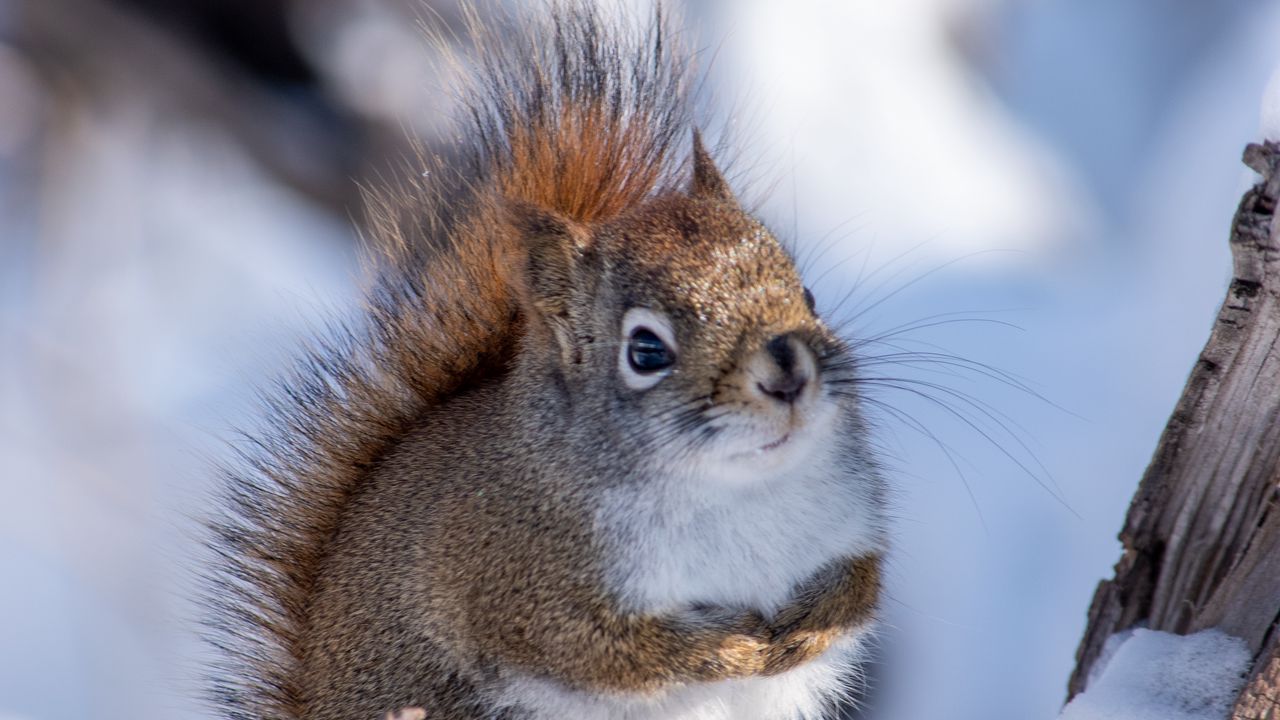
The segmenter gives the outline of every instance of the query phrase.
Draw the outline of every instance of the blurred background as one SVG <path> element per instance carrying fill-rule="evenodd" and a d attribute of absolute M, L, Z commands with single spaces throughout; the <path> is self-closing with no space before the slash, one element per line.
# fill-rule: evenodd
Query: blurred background
<path fill-rule="evenodd" d="M 871 719 L 1047 720 L 1057 715 L 1093 588 L 1119 556 L 1116 535 L 1131 495 L 1210 326 L 1229 277 L 1228 222 L 1249 178 L 1238 157 L 1257 133 L 1259 100 L 1280 52 L 1280 4 L 1255 0 L 847 0 L 689 0 L 681 8 L 733 151 L 733 179 L 781 236 L 795 243 L 822 310 L 843 321 L 871 358 L 871 409 L 895 484 L 895 546 Z M 327 318 L 348 313 L 356 297 L 361 206 L 358 189 L 405 155 L 408 135 L 448 148 L 449 83 L 415 23 L 457 27 L 459 10 L 447 0 L 0 0 L 0 719 L 27 720 L 203 718 L 190 680 L 203 655 L 188 626 L 188 573 L 200 561 L 192 533 L 233 430 L 255 424 L 254 390 L 285 368 L 298 341 Z"/>

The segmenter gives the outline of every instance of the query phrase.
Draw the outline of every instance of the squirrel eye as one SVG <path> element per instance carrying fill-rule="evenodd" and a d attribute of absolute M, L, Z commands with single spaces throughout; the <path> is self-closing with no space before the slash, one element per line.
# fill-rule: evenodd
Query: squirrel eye
<path fill-rule="evenodd" d="M 674 354 L 657 334 L 647 328 L 639 327 L 633 330 L 630 336 L 627 356 L 629 364 L 634 371 L 641 374 L 648 374 L 658 372 L 671 366 L 675 361 Z"/>
<path fill-rule="evenodd" d="M 808 287 L 804 287 L 803 292 L 804 300 L 810 312 L 815 312 L 816 302 L 814 295 Z"/>

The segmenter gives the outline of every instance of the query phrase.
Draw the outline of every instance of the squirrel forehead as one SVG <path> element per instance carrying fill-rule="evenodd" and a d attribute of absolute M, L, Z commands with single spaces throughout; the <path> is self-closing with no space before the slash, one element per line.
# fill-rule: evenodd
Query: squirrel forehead
<path fill-rule="evenodd" d="M 633 301 L 653 303 L 674 314 L 692 313 L 699 322 L 719 325 L 748 323 L 769 326 L 795 326 L 809 317 L 799 276 L 789 255 L 763 225 L 736 208 L 687 201 L 671 203 L 614 228 L 601 239 L 606 253 L 618 267 L 618 277 L 630 278 L 628 293 Z"/>

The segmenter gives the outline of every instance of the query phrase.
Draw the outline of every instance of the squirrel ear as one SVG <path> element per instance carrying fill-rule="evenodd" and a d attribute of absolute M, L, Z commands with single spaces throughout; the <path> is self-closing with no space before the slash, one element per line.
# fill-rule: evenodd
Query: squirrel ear
<path fill-rule="evenodd" d="M 527 250 L 525 265 L 525 304 L 535 323 L 540 321 L 550 329 L 566 354 L 572 355 L 573 337 L 570 320 L 572 300 L 579 261 L 590 237 L 585 228 L 557 214 L 526 203 L 511 201 L 505 204 L 508 216 Z"/>
<path fill-rule="evenodd" d="M 692 141 L 693 149 L 693 177 L 690 189 L 690 196 L 704 198 L 714 198 L 731 201 L 735 199 L 731 190 L 704 146 L 700 131 L 694 128 Z"/>

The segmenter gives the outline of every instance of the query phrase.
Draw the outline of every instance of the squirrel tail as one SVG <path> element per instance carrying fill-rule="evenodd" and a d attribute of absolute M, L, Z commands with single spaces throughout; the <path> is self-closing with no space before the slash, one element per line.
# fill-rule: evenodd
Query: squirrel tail
<path fill-rule="evenodd" d="M 605 18 L 584 0 L 568 0 L 514 38 L 472 30 L 481 58 L 469 85 L 460 91 L 464 160 L 447 173 L 455 189 L 444 191 L 419 169 L 393 190 L 370 193 L 374 277 L 360 322 L 330 332 L 307 351 L 295 372 L 266 397 L 269 431 L 245 436 L 236 462 L 224 468 L 225 510 L 211 525 L 210 547 L 215 556 L 206 594 L 208 636 L 221 658 L 210 681 L 211 699 L 223 717 L 239 720 L 300 720 L 307 700 L 298 680 L 311 596 L 349 500 L 375 464 L 408 433 L 425 410 L 461 391 L 506 372 L 523 325 L 517 300 L 519 235 L 504 224 L 501 202 L 514 199 L 589 225 L 612 217 L 678 182 L 675 152 L 689 132 L 688 56 L 674 51 L 661 10 L 640 30 Z"/>

